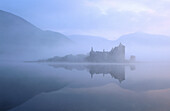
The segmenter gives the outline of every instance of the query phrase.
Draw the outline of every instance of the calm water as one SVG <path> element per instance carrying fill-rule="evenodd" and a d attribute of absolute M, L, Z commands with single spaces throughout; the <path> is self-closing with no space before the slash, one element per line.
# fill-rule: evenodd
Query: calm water
<path fill-rule="evenodd" d="M 170 111 L 170 64 L 166 63 L 158 64 L 149 63 L 127 64 L 66 64 L 44 63 L 8 63 L 0 62 L 0 111 L 65 111 Z"/>

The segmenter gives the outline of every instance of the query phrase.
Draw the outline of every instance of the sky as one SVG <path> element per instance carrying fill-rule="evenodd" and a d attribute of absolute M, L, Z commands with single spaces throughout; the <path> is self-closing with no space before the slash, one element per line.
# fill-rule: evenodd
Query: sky
<path fill-rule="evenodd" d="M 51 30 L 63 33 L 63 34 L 70 35 L 74 34 L 89 35 L 100 36 L 112 40 L 116 39 L 122 35 L 135 32 L 142 32 L 154 34 L 170 35 L 170 30 L 169 32 L 170 26 L 170 0 L 0 0 L 0 10 L 7 11 L 22 17 L 36 26 L 44 30 Z"/>

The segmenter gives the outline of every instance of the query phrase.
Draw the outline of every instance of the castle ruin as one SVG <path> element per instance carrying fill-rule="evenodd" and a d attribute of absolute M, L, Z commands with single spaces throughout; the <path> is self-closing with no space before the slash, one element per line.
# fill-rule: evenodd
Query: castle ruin
<path fill-rule="evenodd" d="M 120 43 L 119 46 L 116 47 L 111 49 L 111 51 L 104 51 L 106 50 L 100 51 L 94 51 L 92 47 L 88 57 L 87 58 L 88 61 L 91 62 L 108 62 L 106 63 L 111 62 L 125 62 L 125 46 Z"/>

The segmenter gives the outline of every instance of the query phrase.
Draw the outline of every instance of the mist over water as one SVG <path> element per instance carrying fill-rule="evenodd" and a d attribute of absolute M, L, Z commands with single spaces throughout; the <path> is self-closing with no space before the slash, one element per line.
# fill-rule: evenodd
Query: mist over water
<path fill-rule="evenodd" d="M 169 17 L 166 15 L 168 11 L 166 8 L 162 11 L 156 10 L 158 6 L 153 9 L 154 3 L 161 5 L 160 0 L 145 3 L 131 2 L 111 0 L 73 0 L 69 1 L 61 0 L 35 1 L 31 0 L 27 1 L 17 0 L 0 1 L 0 8 L 10 10 L 11 12 L 7 12 L 0 9 L 0 111 L 170 111 L 170 36 L 164 36 L 169 34 Z M 161 0 L 169 7 L 168 0 Z M 149 8 L 147 3 L 153 5 Z M 17 15 L 10 13 L 14 11 Z M 28 21 L 23 18 L 22 17 L 28 18 Z M 157 34 L 158 31 L 163 35 Z M 36 26 L 32 23 L 38 24 Z M 46 26 L 47 24 L 52 26 Z M 168 17 L 168 19 L 163 18 Z"/>
<path fill-rule="evenodd" d="M 169 87 L 170 82 L 169 69 L 170 63 L 163 63 L 159 64 L 147 63 L 123 64 L 97 64 L 93 63 L 89 64 L 71 64 L 43 63 L 32 63 L 12 62 L 14 63 L 0 62 L 0 69 L 0 110 L 5 111 L 5 110 L 14 111 L 32 111 L 47 110 L 54 111 L 59 110 L 68 111 L 72 110 L 77 111 L 84 111 L 88 110 L 92 111 L 104 111 L 102 110 L 110 111 L 114 110 L 121 111 L 127 110 L 134 111 L 142 110 L 149 111 L 159 111 L 164 108 L 166 111 L 170 110 L 169 104 L 170 100 L 170 85 Z"/>

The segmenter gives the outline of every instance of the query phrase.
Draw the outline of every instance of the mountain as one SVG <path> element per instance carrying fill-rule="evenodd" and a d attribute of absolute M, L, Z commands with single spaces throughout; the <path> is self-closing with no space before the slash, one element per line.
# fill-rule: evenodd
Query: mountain
<path fill-rule="evenodd" d="M 88 54 L 92 46 L 95 51 L 101 51 L 104 49 L 110 51 L 112 47 L 117 46 L 120 42 L 126 46 L 126 59 L 128 59 L 130 55 L 135 55 L 137 58 L 137 60 L 170 60 L 170 37 L 162 35 L 158 35 L 143 33 L 133 33 L 121 36 L 117 40 L 111 41 L 113 40 L 108 40 L 103 37 L 94 36 L 86 35 L 74 35 L 66 36 L 60 33 L 51 31 L 46 31 L 42 30 L 20 17 L 10 13 L 0 10 L 0 59 L 3 60 L 15 59 L 26 60 L 32 60 L 45 59 L 51 57 L 58 56 L 62 56 L 70 54 Z"/>
<path fill-rule="evenodd" d="M 11 13 L 0 10 L 0 57 L 11 58 L 17 58 L 14 56 L 17 56 L 19 58 L 30 58 L 32 55 L 32 57 L 36 55 L 49 55 L 53 53 L 55 52 L 52 50 L 57 50 L 58 47 L 63 47 L 64 45 L 72 43 L 72 41 L 62 34 L 57 32 L 48 31 L 44 31 L 38 28 L 22 18 Z"/>
<path fill-rule="evenodd" d="M 137 45 L 150 46 L 155 47 L 160 46 L 162 47 L 170 45 L 169 42 L 170 44 L 170 37 L 168 36 L 161 35 L 151 34 L 139 32 L 135 32 L 137 33 L 132 33 L 118 37 L 120 38 L 115 41 L 119 43 L 120 42 L 121 42 L 125 44 L 125 45 L 130 44 L 136 45 L 137 43 Z"/>
<path fill-rule="evenodd" d="M 121 43 L 126 46 L 126 59 L 130 59 L 128 58 L 132 55 L 135 55 L 137 58 L 137 60 L 146 61 L 165 60 L 169 60 L 170 58 L 170 37 L 168 36 L 152 34 L 145 33 L 139 32 L 135 32 L 137 33 L 132 33 L 121 36 L 116 40 L 113 41 L 111 40 L 104 39 L 104 37 L 91 36 L 87 35 L 76 35 L 68 36 L 71 40 L 75 42 L 78 45 L 73 49 L 76 50 L 78 51 L 76 52 L 87 53 L 89 52 L 91 47 L 95 48 L 93 49 L 102 51 L 101 50 L 105 49 L 109 51 L 111 48 L 116 46 L 120 44 Z"/>
<path fill-rule="evenodd" d="M 135 32 L 137 33 L 133 33 L 121 36 L 120 38 L 115 41 L 114 40 L 114 44 L 119 44 L 120 42 L 126 46 L 126 50 L 127 56 L 130 56 L 130 54 L 136 55 L 139 60 L 169 60 L 170 56 L 170 37 L 168 36 L 152 34 L 143 33 L 139 32 Z"/>
<path fill-rule="evenodd" d="M 75 44 L 74 49 L 73 47 L 74 52 L 78 52 L 80 53 L 76 53 L 74 54 L 84 53 L 88 53 L 91 49 L 92 46 L 94 50 L 98 50 L 103 51 L 103 49 L 107 50 L 111 50 L 112 47 L 116 47 L 115 46 L 113 43 L 113 41 L 105 39 L 104 37 L 95 36 L 87 35 L 71 35 L 67 37 L 72 40 Z"/>
<path fill-rule="evenodd" d="M 72 35 L 68 36 L 70 39 L 78 44 L 87 45 L 85 44 L 95 45 L 99 45 L 99 43 L 107 44 L 111 44 L 111 41 L 106 39 L 103 37 L 98 36 L 84 35 Z"/>

